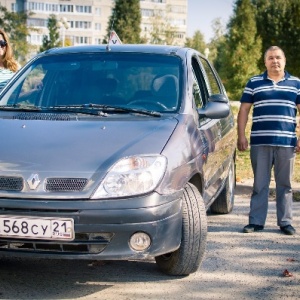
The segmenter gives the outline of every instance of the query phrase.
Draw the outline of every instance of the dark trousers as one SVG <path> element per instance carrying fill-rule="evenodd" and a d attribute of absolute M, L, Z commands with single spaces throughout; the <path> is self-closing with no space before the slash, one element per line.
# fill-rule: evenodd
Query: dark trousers
<path fill-rule="evenodd" d="M 291 224 L 292 220 L 292 209 L 293 197 L 291 184 L 294 164 L 295 154 L 293 147 L 261 146 L 251 146 L 250 153 L 251 161 L 254 177 L 253 192 L 251 198 L 249 220 L 249 224 L 264 225 L 266 220 L 268 207 L 269 189 L 272 168 L 274 167 L 274 175 L 276 186 L 276 198 L 277 220 L 277 226 L 285 226 Z"/>

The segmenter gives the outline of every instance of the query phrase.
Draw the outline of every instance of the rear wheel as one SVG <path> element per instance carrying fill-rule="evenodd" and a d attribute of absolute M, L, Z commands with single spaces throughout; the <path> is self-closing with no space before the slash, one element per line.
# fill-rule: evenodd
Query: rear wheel
<path fill-rule="evenodd" d="M 204 257 L 206 247 L 207 231 L 207 219 L 205 206 L 201 195 L 195 186 L 191 184 L 187 184 L 184 190 L 183 196 L 182 229 L 181 245 L 176 251 L 156 257 L 156 262 L 159 268 L 165 273 L 169 275 L 188 275 L 197 271 Z"/>
<path fill-rule="evenodd" d="M 213 203 L 210 208 L 210 209 L 212 213 L 221 214 L 226 214 L 231 212 L 233 208 L 234 204 L 234 194 L 236 182 L 235 178 L 235 165 L 234 160 L 232 160 L 229 171 L 228 176 L 226 179 L 225 185 L 222 191 Z"/>

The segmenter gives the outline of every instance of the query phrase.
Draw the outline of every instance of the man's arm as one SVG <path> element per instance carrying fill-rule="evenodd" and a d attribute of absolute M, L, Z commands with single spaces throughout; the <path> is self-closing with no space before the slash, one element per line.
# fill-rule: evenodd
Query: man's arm
<path fill-rule="evenodd" d="M 247 126 L 249 112 L 251 108 L 252 104 L 253 103 L 241 103 L 237 119 L 237 132 L 238 136 L 237 145 L 239 151 L 244 151 L 248 149 L 248 141 L 245 134 L 246 124 Z M 300 147 L 300 142 L 299 145 Z"/>
<path fill-rule="evenodd" d="M 296 149 L 296 152 L 300 152 L 300 136 L 299 135 L 300 133 L 298 133 L 298 137 L 296 147 L 295 151 Z M 300 115 L 300 104 L 297 104 L 297 108 Z"/>

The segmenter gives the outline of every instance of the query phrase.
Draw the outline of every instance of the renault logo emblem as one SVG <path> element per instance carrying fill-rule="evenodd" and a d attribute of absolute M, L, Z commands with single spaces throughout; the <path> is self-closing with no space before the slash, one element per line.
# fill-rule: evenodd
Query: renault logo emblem
<path fill-rule="evenodd" d="M 31 174 L 31 175 L 27 180 L 27 182 L 31 190 L 33 190 L 37 188 L 40 182 L 40 180 L 38 174 Z"/>

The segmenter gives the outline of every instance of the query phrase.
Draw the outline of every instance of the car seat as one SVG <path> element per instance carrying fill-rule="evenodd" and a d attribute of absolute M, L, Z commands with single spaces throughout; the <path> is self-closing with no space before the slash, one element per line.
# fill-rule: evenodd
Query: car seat
<path fill-rule="evenodd" d="M 166 106 L 168 108 L 174 108 L 177 106 L 178 98 L 178 80 L 176 76 L 172 75 L 164 75 L 162 76 L 157 76 L 153 79 L 151 89 L 152 94 L 157 100 L 159 102 Z"/>

